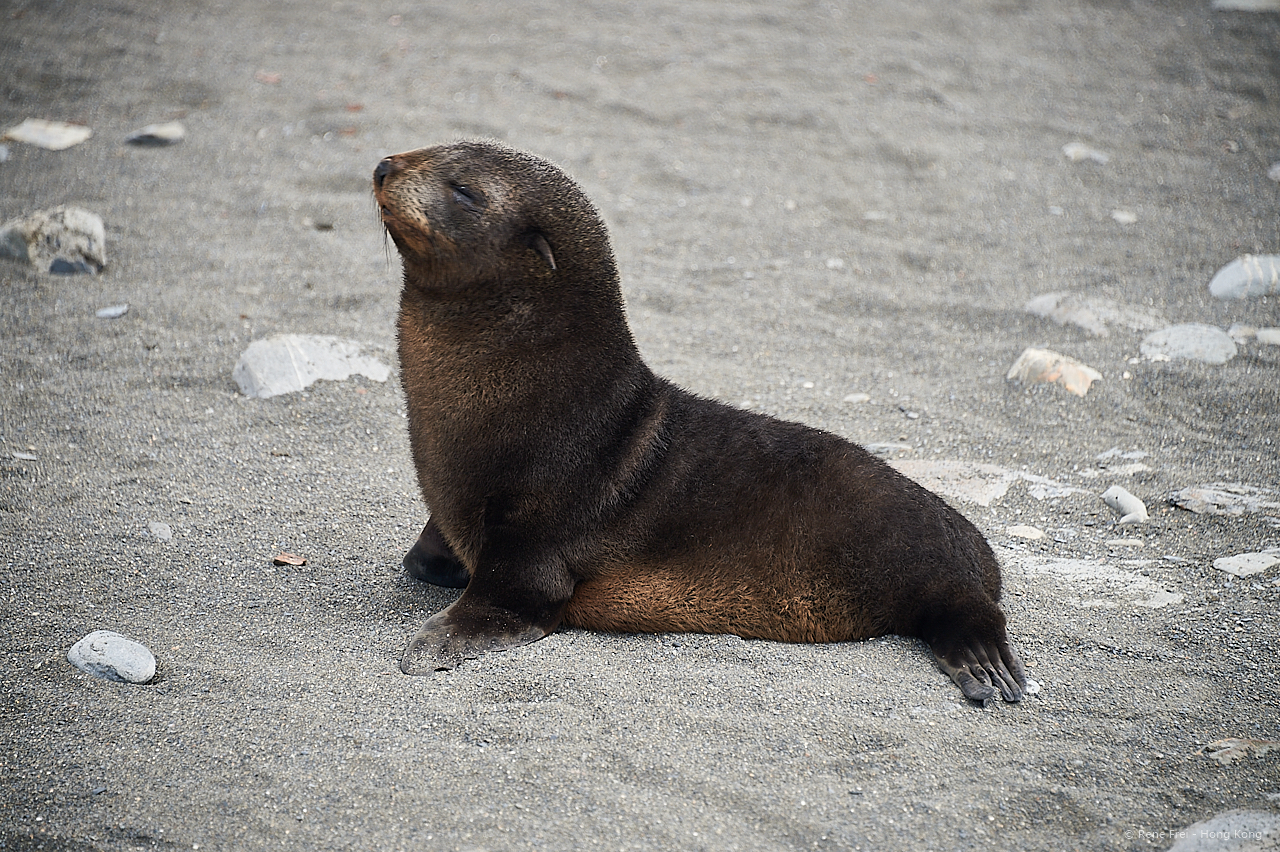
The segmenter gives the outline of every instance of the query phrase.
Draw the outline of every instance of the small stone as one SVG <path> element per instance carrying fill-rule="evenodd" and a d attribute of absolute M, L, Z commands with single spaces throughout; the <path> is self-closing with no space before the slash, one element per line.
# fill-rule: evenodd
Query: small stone
<path fill-rule="evenodd" d="M 241 392 L 249 397 L 264 398 L 302 390 L 319 380 L 343 381 L 353 374 L 361 374 L 375 381 L 385 382 L 389 375 L 389 367 L 365 351 L 368 347 L 358 342 L 328 336 L 283 334 L 253 342 L 242 354 L 232 374 Z"/>
<path fill-rule="evenodd" d="M 0 229 L 0 256 L 27 263 L 55 274 L 99 273 L 105 265 L 105 229 L 102 219 L 93 213 L 76 207 L 60 206 L 6 222 Z"/>
<path fill-rule="evenodd" d="M 871 398 L 869 394 L 860 392 L 855 392 L 845 396 L 842 401 L 846 403 L 864 403 L 869 402 Z"/>
<path fill-rule="evenodd" d="M 1227 333 L 1218 327 L 1195 323 L 1167 327 L 1148 335 L 1139 346 L 1142 357 L 1155 361 L 1162 361 L 1175 359 L 1192 360 L 1213 365 L 1224 364 L 1238 353 L 1235 343 Z"/>
<path fill-rule="evenodd" d="M 16 460 L 33 461 L 38 461 L 39 457 L 33 453 L 18 451 L 12 451 L 11 454 L 12 458 Z"/>
<path fill-rule="evenodd" d="M 1272 345 L 1280 345 L 1280 328 L 1269 327 L 1263 328 L 1257 330 L 1256 339 L 1259 344 Z"/>
<path fill-rule="evenodd" d="M 1271 165 L 1267 173 L 1267 177 L 1273 181 L 1280 182 L 1280 161 Z"/>
<path fill-rule="evenodd" d="M 1062 152 L 1071 162 L 1079 162 L 1089 160 L 1105 166 L 1109 161 L 1109 155 L 1080 142 L 1072 142 L 1062 146 Z"/>
<path fill-rule="evenodd" d="M 1280 255 L 1258 255 L 1244 254 L 1221 268 L 1210 281 L 1209 288 L 1211 295 L 1222 300 L 1247 298 L 1280 293 Z"/>
<path fill-rule="evenodd" d="M 100 630 L 87 635 L 72 646 L 68 653 L 68 660 L 79 669 L 94 676 L 114 681 L 141 684 L 147 683 L 155 676 L 156 662 L 152 653 L 143 645 L 114 632 Z"/>
<path fill-rule="evenodd" d="M 1117 222 L 1124 225 L 1134 224 L 1137 220 L 1137 216 L 1134 212 L 1122 209 L 1113 209 L 1110 214 L 1111 218 Z"/>
<path fill-rule="evenodd" d="M 1145 547 L 1145 541 L 1138 539 L 1124 538 L 1122 539 L 1110 539 L 1105 542 L 1106 546 L 1113 548 L 1141 548 Z"/>
<path fill-rule="evenodd" d="M 833 270 L 840 270 L 845 268 L 845 261 L 841 258 L 836 257 L 833 257 L 826 259 L 825 264 L 828 269 Z"/>
<path fill-rule="evenodd" d="M 1102 500 L 1112 509 L 1122 514 L 1119 524 L 1126 524 L 1145 523 L 1149 518 L 1146 507 L 1142 501 L 1120 486 L 1114 485 L 1102 494 Z"/>
<path fill-rule="evenodd" d="M 82 125 L 39 119 L 29 118 L 4 133 L 4 139 L 26 143 L 49 150 L 63 150 L 87 140 L 92 134 L 92 130 Z"/>
<path fill-rule="evenodd" d="M 1010 535 L 1030 540 L 1041 540 L 1047 538 L 1047 534 L 1042 530 L 1036 527 L 1028 525 L 1015 525 L 1007 527 L 1006 532 Z"/>
<path fill-rule="evenodd" d="M 1102 380 L 1102 375 L 1094 369 L 1067 356 L 1046 349 L 1026 348 L 1006 375 L 1006 380 L 1025 383 L 1040 382 L 1058 383 L 1071 392 L 1081 397 L 1086 395 L 1093 381 Z"/>
<path fill-rule="evenodd" d="M 1280 554 L 1257 552 L 1215 559 L 1213 564 L 1215 568 L 1240 578 L 1251 576 L 1262 573 L 1272 566 L 1280 562 Z"/>
<path fill-rule="evenodd" d="M 161 541 L 170 541 L 172 537 L 172 529 L 168 523 L 153 521 L 148 523 L 148 528 L 150 533 Z"/>
<path fill-rule="evenodd" d="M 125 315 L 129 309 L 129 305 L 125 304 L 121 304 L 102 308 L 97 310 L 95 314 L 97 318 L 106 319 L 116 319 Z"/>
<path fill-rule="evenodd" d="M 282 552 L 273 558 L 273 564 L 277 566 L 287 566 L 298 567 L 305 566 L 307 561 L 306 558 L 287 552 Z"/>
<path fill-rule="evenodd" d="M 142 146 L 162 146 L 175 144 L 185 139 L 185 129 L 181 122 L 175 121 L 148 125 L 126 136 L 126 143 Z"/>

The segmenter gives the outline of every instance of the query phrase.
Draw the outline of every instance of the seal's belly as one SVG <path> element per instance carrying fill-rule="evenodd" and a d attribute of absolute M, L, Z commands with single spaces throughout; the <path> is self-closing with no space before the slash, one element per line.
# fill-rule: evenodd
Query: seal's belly
<path fill-rule="evenodd" d="M 563 617 L 564 624 L 585 629 L 629 633 L 693 632 L 735 634 L 743 637 L 807 643 L 858 640 L 886 632 L 873 622 L 865 607 L 854 607 L 846 592 L 814 578 L 773 576 L 766 580 L 754 577 L 730 576 L 724 571 L 697 572 L 668 568 L 619 570 L 578 584 Z"/>

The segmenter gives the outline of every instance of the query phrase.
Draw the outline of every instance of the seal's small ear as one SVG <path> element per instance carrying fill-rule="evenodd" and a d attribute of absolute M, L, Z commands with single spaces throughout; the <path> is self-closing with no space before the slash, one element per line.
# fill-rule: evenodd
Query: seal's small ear
<path fill-rule="evenodd" d="M 553 253 L 549 244 L 545 238 L 540 232 L 532 231 L 527 235 L 526 239 L 530 247 L 538 252 L 547 263 L 552 270 L 557 269 Z"/>

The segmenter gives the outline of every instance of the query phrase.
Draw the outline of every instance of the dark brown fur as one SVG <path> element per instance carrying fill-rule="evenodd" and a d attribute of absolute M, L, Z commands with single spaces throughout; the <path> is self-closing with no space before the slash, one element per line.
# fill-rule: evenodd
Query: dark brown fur
<path fill-rule="evenodd" d="M 979 532 L 945 502 L 858 447 L 831 434 L 699 398 L 654 375 L 642 361 L 630 334 L 606 230 L 590 202 L 563 172 L 542 160 L 490 143 L 467 142 L 393 155 L 375 170 L 375 193 L 385 225 L 404 260 L 399 345 L 413 456 L 431 520 L 404 562 L 414 577 L 467 588 L 459 600 L 429 620 L 407 649 L 401 668 L 412 675 L 455 666 L 463 659 L 533 641 L 561 624 L 611 631 L 698 631 L 795 642 L 847 641 L 890 633 L 919 636 L 931 645 L 943 668 L 971 698 L 1020 700 L 1027 681 L 1006 637 L 997 560 Z"/>

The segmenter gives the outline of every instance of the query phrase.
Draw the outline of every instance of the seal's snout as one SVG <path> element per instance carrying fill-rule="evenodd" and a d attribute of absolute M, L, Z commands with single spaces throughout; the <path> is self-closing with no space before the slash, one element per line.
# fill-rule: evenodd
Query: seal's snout
<path fill-rule="evenodd" d="M 400 166 L 394 159 L 389 157 L 384 159 L 379 162 L 374 171 L 374 180 L 375 188 L 382 188 L 385 179 L 399 170 Z"/>

